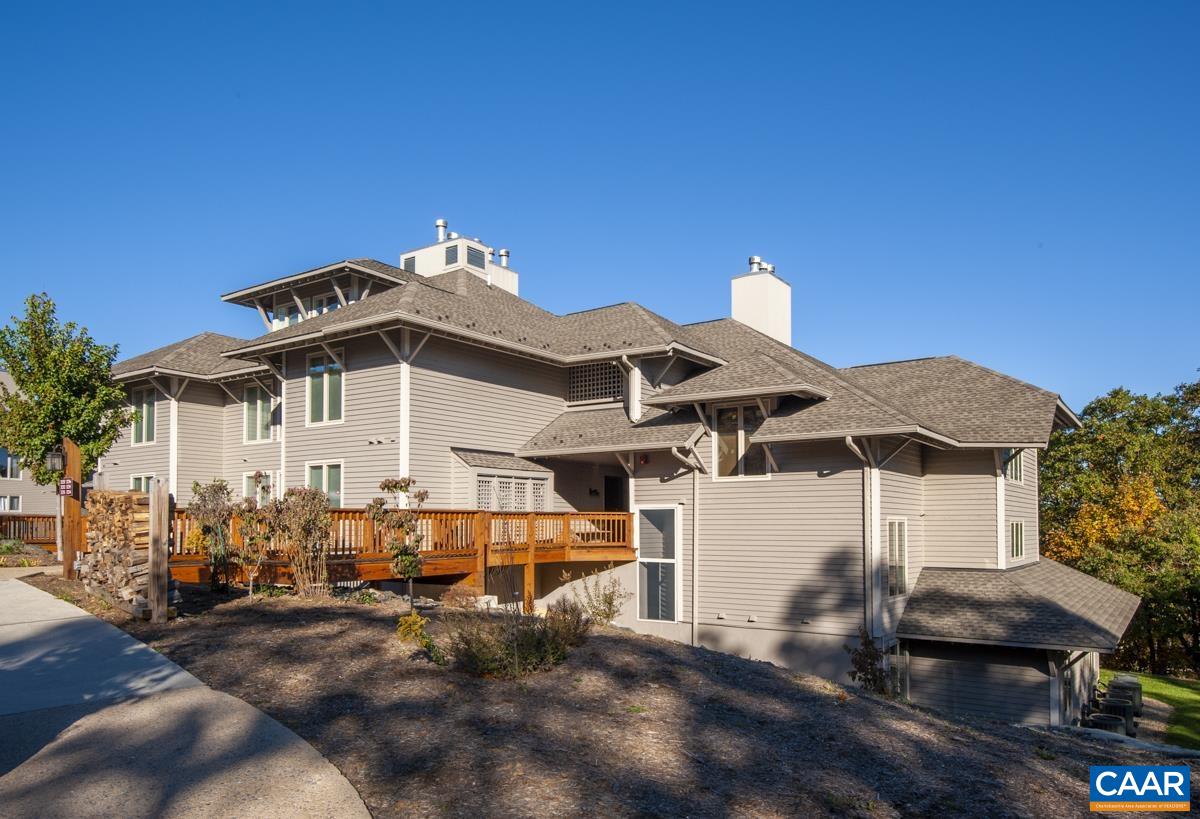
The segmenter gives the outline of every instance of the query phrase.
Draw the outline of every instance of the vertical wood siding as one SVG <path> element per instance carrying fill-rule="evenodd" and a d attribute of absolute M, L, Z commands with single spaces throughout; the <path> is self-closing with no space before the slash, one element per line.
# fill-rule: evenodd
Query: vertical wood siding
<path fill-rule="evenodd" d="M 996 568 L 996 500 L 994 456 L 991 450 L 938 450 L 930 448 L 925 451 L 925 480 L 924 565 L 976 568 Z"/>

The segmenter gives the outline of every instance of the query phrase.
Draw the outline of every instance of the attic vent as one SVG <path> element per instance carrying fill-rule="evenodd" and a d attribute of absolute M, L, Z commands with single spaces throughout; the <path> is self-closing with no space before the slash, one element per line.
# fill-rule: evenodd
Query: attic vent
<path fill-rule="evenodd" d="M 474 247 L 468 246 L 467 251 L 467 264 L 480 269 L 485 269 L 485 258 L 484 251 Z"/>
<path fill-rule="evenodd" d="M 569 368 L 568 402 L 573 403 L 604 400 L 620 400 L 623 396 L 623 382 L 621 370 L 612 362 L 602 362 L 576 366 Z"/>
<path fill-rule="evenodd" d="M 445 263 L 447 266 L 455 264 L 458 262 L 458 245 L 450 245 L 445 248 Z"/>
<path fill-rule="evenodd" d="M 409 273 L 416 273 L 416 260 L 415 256 L 410 256 L 403 259 L 402 266 L 403 270 Z"/>

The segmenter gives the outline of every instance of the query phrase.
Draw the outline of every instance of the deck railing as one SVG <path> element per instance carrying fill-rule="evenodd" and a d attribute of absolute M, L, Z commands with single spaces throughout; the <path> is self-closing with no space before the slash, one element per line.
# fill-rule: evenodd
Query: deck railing
<path fill-rule="evenodd" d="M 19 540 L 27 544 L 36 545 L 54 544 L 56 540 L 56 517 L 52 515 L 33 515 L 0 513 L 0 540 Z"/>

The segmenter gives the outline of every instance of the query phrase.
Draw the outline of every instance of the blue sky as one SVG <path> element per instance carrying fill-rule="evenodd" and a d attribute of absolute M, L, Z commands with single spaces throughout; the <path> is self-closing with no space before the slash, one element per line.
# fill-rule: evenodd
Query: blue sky
<path fill-rule="evenodd" d="M 0 272 L 0 316 L 16 313 L 25 294 L 45 288 L 68 316 L 131 355 L 207 329 L 240 335 L 260 332 L 255 313 L 219 302 L 221 291 L 348 257 L 370 256 L 395 263 L 401 251 L 431 240 L 433 219 L 512 252 L 524 296 L 558 313 L 632 299 L 681 322 L 728 315 L 728 280 L 752 253 L 766 257 L 793 286 L 795 345 L 836 365 L 955 353 L 1060 392 L 1076 407 L 1116 384 L 1157 392 L 1197 377 L 1200 292 L 1200 3 L 861 3 L 699 4 L 157 3 L 6 3 L 0 10 Z"/>

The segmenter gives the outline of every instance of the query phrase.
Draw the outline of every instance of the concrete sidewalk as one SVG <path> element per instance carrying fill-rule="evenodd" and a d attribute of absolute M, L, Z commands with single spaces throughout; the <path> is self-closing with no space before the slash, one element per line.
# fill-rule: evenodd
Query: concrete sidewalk
<path fill-rule="evenodd" d="M 17 580 L 0 580 L 0 817 L 160 816 L 369 817 L 360 797 L 340 772 L 293 732 L 245 702 L 208 688 L 187 672 L 122 631 L 61 600 Z"/>

